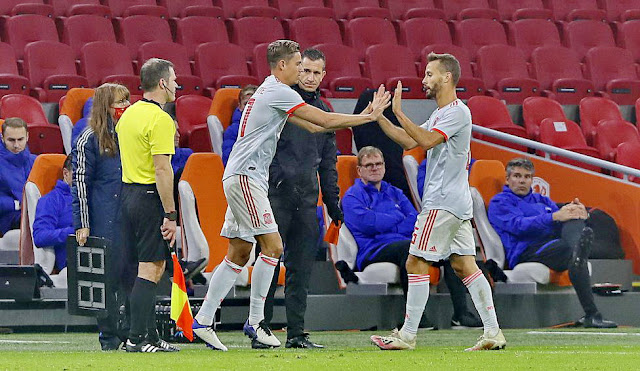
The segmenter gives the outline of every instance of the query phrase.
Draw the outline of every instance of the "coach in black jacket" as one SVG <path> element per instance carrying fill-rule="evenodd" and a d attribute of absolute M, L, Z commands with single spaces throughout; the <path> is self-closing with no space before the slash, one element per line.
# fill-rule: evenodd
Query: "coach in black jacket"
<path fill-rule="evenodd" d="M 319 176 L 323 200 L 327 207 L 328 214 L 336 223 L 343 220 L 343 215 L 339 207 L 339 190 L 337 185 L 336 156 L 337 151 L 334 132 L 320 133 L 313 134 L 295 125 L 288 123 L 284 128 L 279 139 L 275 156 L 270 167 L 269 182 L 269 198 L 284 246 L 283 258 L 286 269 L 285 302 L 287 321 L 287 348 L 315 348 L 323 346 L 312 343 L 304 332 L 304 318 L 306 310 L 310 274 L 317 249 L 319 237 L 319 228 L 316 213 L 319 192 L 318 178 Z M 329 107 L 320 99 L 319 86 L 325 74 L 325 57 L 321 51 L 314 49 L 307 49 L 302 54 L 302 64 L 304 71 L 300 76 L 299 83 L 291 87 L 298 92 L 306 103 L 330 112 Z M 277 265 L 273 282 L 265 303 L 265 321 L 270 323 L 273 313 L 273 300 L 279 269 Z"/>

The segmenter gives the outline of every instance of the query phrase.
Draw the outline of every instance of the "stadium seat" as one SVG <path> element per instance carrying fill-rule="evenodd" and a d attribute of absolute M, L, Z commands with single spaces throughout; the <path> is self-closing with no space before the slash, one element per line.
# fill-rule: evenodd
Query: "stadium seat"
<path fill-rule="evenodd" d="M 496 44 L 500 44 L 507 45 L 507 38 L 505 30 L 500 22 L 488 19 L 466 19 L 455 24 L 456 35 L 455 36 L 456 44 L 468 50 L 472 60 L 476 59 L 477 52 L 482 46 Z"/>
<path fill-rule="evenodd" d="M 82 47 L 90 42 L 97 41 L 103 41 L 116 42 L 116 38 L 112 23 L 108 19 L 95 15 L 88 15 L 75 15 L 64 20 L 64 27 L 62 35 L 62 41 L 71 46 L 75 54 L 76 59 L 80 59 Z"/>
<path fill-rule="evenodd" d="M 22 5 L 26 3 L 39 4 L 43 4 L 43 1 L 41 0 L 23 1 L 25 0 L 4 0 L 0 5 L 0 15 L 13 15 L 12 10 L 17 6 Z"/>
<path fill-rule="evenodd" d="M 532 65 L 532 76 L 539 81 L 540 86 L 543 90 L 543 94 L 556 100 L 562 104 L 578 104 L 582 98 L 589 96 L 593 96 L 595 92 L 594 84 L 583 77 L 581 65 L 578 57 L 572 50 L 561 47 L 541 47 L 534 50 L 531 57 Z"/>
<path fill-rule="evenodd" d="M 521 104 L 525 97 L 540 95 L 540 86 L 537 80 L 530 78 L 528 72 L 527 64 L 523 54 L 519 49 L 509 46 L 497 44 L 498 45 L 488 45 L 479 49 L 477 59 L 478 72 L 484 83 L 488 89 L 494 89 L 499 97 L 504 100 L 509 104 Z"/>
<path fill-rule="evenodd" d="M 359 7 L 355 8 L 349 12 L 347 18 L 351 19 L 363 17 L 371 17 L 392 20 L 392 16 L 390 11 L 386 8 L 374 7 Z"/>
<path fill-rule="evenodd" d="M 540 130 L 539 126 L 543 119 L 550 118 L 559 121 L 566 121 L 567 118 L 561 105 L 557 101 L 544 97 L 528 97 L 523 102 L 522 107 L 524 124 L 528 137 L 533 140 L 539 141 Z"/>
<path fill-rule="evenodd" d="M 538 19 L 553 20 L 553 14 L 549 9 L 545 9 L 542 0 L 493 0 L 501 19 L 505 21 L 511 20 L 516 21 L 520 19 Z"/>
<path fill-rule="evenodd" d="M 586 74 L 594 84 L 596 89 L 605 92 L 612 100 L 621 105 L 633 105 L 640 96 L 640 81 L 637 75 L 632 54 L 627 50 L 615 47 L 597 47 L 587 51 L 586 62 Z"/>
<path fill-rule="evenodd" d="M 620 46 L 631 52 L 634 58 L 635 62 L 640 62 L 640 19 L 623 22 L 618 28 L 618 42 Z"/>
<path fill-rule="evenodd" d="M 269 43 L 280 39 L 284 39 L 284 31 L 280 22 L 276 19 L 257 17 L 247 17 L 235 20 L 232 23 L 231 41 L 244 49 L 245 58 L 249 60 L 253 54 L 253 49 L 256 45 L 264 43 Z"/>
<path fill-rule="evenodd" d="M 29 43 L 37 41 L 51 41 L 58 42 L 58 35 L 54 21 L 50 18 L 44 16 L 31 14 L 12 16 L 6 20 L 5 26 L 5 36 L 4 40 L 10 44 L 14 48 L 16 59 L 23 60 L 25 46 Z"/>
<path fill-rule="evenodd" d="M 226 27 L 223 20 L 211 17 L 197 16 L 191 16 L 177 20 L 176 42 L 183 45 L 187 48 L 188 56 L 191 61 L 195 58 L 195 51 L 198 45 L 209 42 L 221 42 L 228 43 L 229 41 Z"/>
<path fill-rule="evenodd" d="M 135 75 L 128 48 L 121 44 L 102 41 L 96 41 L 85 45 L 81 51 L 81 71 L 88 81 L 89 87 L 96 87 L 105 82 L 118 82 L 126 86 L 133 95 L 142 95 L 139 77 Z"/>
<path fill-rule="evenodd" d="M 210 98 L 194 95 L 184 95 L 177 98 L 175 103 L 176 119 L 179 123 L 180 139 L 180 145 L 183 147 L 188 147 L 197 152 L 212 152 L 212 143 L 207 124 L 208 113 L 212 102 Z"/>
<path fill-rule="evenodd" d="M 36 207 L 39 199 L 53 189 L 58 178 L 60 178 L 62 166 L 65 160 L 66 156 L 61 154 L 48 154 L 38 156 L 35 161 L 24 188 L 21 213 L 20 244 L 20 264 L 25 265 L 39 264 L 52 280 L 55 287 L 66 288 L 66 268 L 54 275 L 55 257 L 55 252 L 53 248 L 45 246 L 40 247 L 36 247 L 33 242 L 33 225 L 35 218 Z"/>
<path fill-rule="evenodd" d="M 601 97 L 586 97 L 580 101 L 579 108 L 581 129 L 588 144 L 594 143 L 596 132 L 596 128 L 601 120 L 624 120 L 617 104 L 612 100 Z"/>
<path fill-rule="evenodd" d="M 452 44 L 452 38 L 447 24 L 444 20 L 423 18 L 412 18 L 403 22 L 400 27 L 401 43 L 405 45 L 413 51 L 416 61 L 419 61 L 422 55 L 422 51 L 426 46 L 436 44 Z"/>
<path fill-rule="evenodd" d="M 32 94 L 38 98 L 42 102 L 57 102 L 70 88 L 79 87 L 87 87 L 88 85 L 86 78 L 77 74 L 73 50 L 68 45 L 57 42 L 47 41 L 39 41 L 30 43 L 25 47 L 24 64 L 24 74 L 29 79 L 32 89 Z"/>
<path fill-rule="evenodd" d="M 635 106 L 635 112 L 636 124 L 640 123 L 640 99 L 636 101 Z"/>
<path fill-rule="evenodd" d="M 222 144 L 223 132 L 231 123 L 232 116 L 235 109 L 238 105 L 238 97 L 241 90 L 240 88 L 221 88 L 216 91 L 209 109 L 209 113 L 207 119 L 207 124 L 211 138 L 212 145 L 214 153 L 222 154 Z"/>
<path fill-rule="evenodd" d="M 440 3 L 448 19 L 458 19 L 460 20 L 470 18 L 475 18 L 479 14 L 493 14 L 494 12 L 495 19 L 498 19 L 498 13 L 494 10 L 490 8 L 487 0 L 447 0 Z M 484 13 L 489 10 L 493 10 L 493 13 Z"/>
<path fill-rule="evenodd" d="M 159 5 L 167 8 L 170 17 L 179 18 L 194 16 L 200 16 L 218 18 L 224 17 L 224 14 L 221 8 L 212 6 L 212 0 L 159 0 Z"/>
<path fill-rule="evenodd" d="M 426 66 L 428 53 L 433 52 L 438 54 L 449 53 L 453 55 L 458 59 L 461 69 L 461 76 L 456 87 L 456 90 L 458 98 L 466 100 L 475 95 L 483 95 L 485 91 L 485 87 L 483 81 L 473 75 L 469 54 L 466 49 L 455 45 L 441 44 L 434 44 L 426 47 L 422 50 L 421 61 L 421 67 L 418 75 L 423 77 Z"/>
<path fill-rule="evenodd" d="M 446 20 L 446 15 L 442 10 L 436 7 L 433 0 L 382 0 L 382 6 L 389 9 L 394 19 L 403 19 L 405 20 L 413 18 L 432 18 Z"/>
<path fill-rule="evenodd" d="M 325 69 L 327 73 L 320 85 L 321 89 L 327 89 L 331 95 L 336 98 L 352 98 L 357 99 L 365 89 L 373 87 L 371 80 L 362 76 L 358 60 L 358 54 L 351 48 L 343 45 L 333 44 L 319 44 L 314 47 L 324 52 L 327 62 Z"/>
<path fill-rule="evenodd" d="M 379 8 L 380 6 L 378 0 L 327 0 L 327 6 L 333 8 L 338 19 L 350 19 L 349 13 L 357 9 L 362 8 Z"/>
<path fill-rule="evenodd" d="M 415 208 L 420 210 L 422 197 L 418 190 L 417 175 L 419 166 L 426 157 L 426 151 L 422 148 L 418 146 L 410 150 L 405 150 L 403 153 L 402 162 L 405 173 L 411 194 L 413 203 Z"/>
<path fill-rule="evenodd" d="M 509 23 L 509 31 L 510 37 L 516 47 L 522 51 L 528 61 L 534 49 L 541 47 L 553 46 L 558 47 L 562 46 L 559 33 L 555 24 L 549 20 L 537 19 L 522 19 Z"/>
<path fill-rule="evenodd" d="M 41 1 L 35 0 L 31 0 L 34 2 L 28 3 L 24 3 L 24 2 L 17 4 L 11 9 L 9 14 L 13 16 L 15 15 L 30 14 L 36 14 L 48 17 L 53 18 L 54 14 L 54 10 L 52 5 L 42 3 Z M 9 2 L 8 6 L 11 6 L 13 2 L 10 0 L 5 0 L 5 2 Z M 0 15 L 4 13 L 0 10 Z"/>
<path fill-rule="evenodd" d="M 365 61 L 365 75 L 370 78 L 374 86 L 378 86 L 383 83 L 390 90 L 395 89 L 398 81 L 402 81 L 403 89 L 403 98 L 418 99 L 425 97 L 422 87 L 422 78 L 417 76 L 414 62 L 408 47 L 398 45 L 380 44 L 371 46 L 366 50 Z"/>
<path fill-rule="evenodd" d="M 292 20 L 289 27 L 289 38 L 296 41 L 300 44 L 301 51 L 314 45 L 322 43 L 328 43 L 343 44 L 341 33 L 338 25 L 335 20 L 327 18 L 317 17 L 305 17 Z"/>
<path fill-rule="evenodd" d="M 212 5 L 220 7 L 223 9 L 225 19 L 226 18 L 241 18 L 242 14 L 237 14 L 244 8 L 250 8 L 249 11 L 253 11 L 258 12 L 264 8 L 269 8 L 269 4 L 268 0 L 214 0 Z M 245 13 L 248 9 L 244 9 Z"/>
<path fill-rule="evenodd" d="M 577 123 L 570 120 L 562 121 L 558 121 L 551 118 L 545 118 L 540 125 L 540 141 L 546 144 L 596 158 L 599 158 L 599 154 L 596 149 L 588 145 Z M 599 167 L 553 154 L 549 157 L 553 160 L 562 162 L 597 172 L 602 171 Z"/>
<path fill-rule="evenodd" d="M 260 82 L 262 81 L 271 74 L 271 70 L 269 65 L 267 61 L 267 50 L 269 44 L 265 43 L 255 46 L 253 54 L 253 62 L 251 65 L 252 75 L 256 77 Z"/>
<path fill-rule="evenodd" d="M 64 17 L 83 14 L 89 14 L 101 16 L 109 18 L 111 17 L 111 10 L 108 6 L 100 4 L 100 0 L 50 0 L 48 1 L 53 7 L 55 17 Z"/>
<path fill-rule="evenodd" d="M 121 34 L 122 38 L 120 41 L 128 47 L 130 59 L 136 59 L 139 47 L 146 42 L 157 41 L 173 42 L 171 31 L 167 21 L 150 15 L 134 15 L 125 18 L 120 22 Z"/>
<path fill-rule="evenodd" d="M 505 184 L 505 168 L 502 162 L 495 160 L 478 159 L 474 163 L 469 174 L 469 185 L 477 190 L 481 197 L 485 205 L 489 205 L 490 200 L 498 193 L 502 191 L 502 189 Z"/>
<path fill-rule="evenodd" d="M 559 21 L 590 20 L 596 20 L 601 21 L 606 20 L 606 12 L 598 8 L 597 0 L 546 0 L 546 7 L 550 9 L 553 13 L 554 18 Z"/>
<path fill-rule="evenodd" d="M 157 5 L 156 0 L 106 0 L 114 17 L 126 17 L 136 15 L 142 15 L 165 18 L 166 19 L 170 16 L 166 8 Z"/>
<path fill-rule="evenodd" d="M 474 96 L 468 100 L 467 105 L 471 112 L 472 118 L 474 124 L 527 139 L 526 130 L 522 127 L 513 123 L 511 117 L 505 104 L 499 100 L 495 98 L 487 96 Z M 517 145 L 506 141 L 482 135 L 477 135 L 478 138 L 489 142 L 526 152 L 527 148 L 521 145 Z"/>
<path fill-rule="evenodd" d="M 636 169 L 640 170 L 640 144 L 634 141 L 630 142 L 624 142 L 617 146 L 616 163 Z M 640 177 L 628 176 L 629 180 L 636 183 L 640 183 Z M 619 178 L 623 178 L 623 174 L 618 172 L 614 172 L 613 175 Z"/>
<path fill-rule="evenodd" d="M 18 67 L 16 62 L 14 50 L 12 46 L 6 43 L 0 43 L 0 55 L 4 56 L 0 60 L 0 97 L 9 94 L 29 94 L 30 88 L 29 80 L 25 77 L 19 75 Z"/>
<path fill-rule="evenodd" d="M 624 142 L 635 142 L 640 144 L 640 135 L 636 127 L 629 122 L 621 120 L 601 120 L 596 128 L 595 146 L 599 153 L 601 158 L 608 161 L 615 162 L 618 145 Z"/>
<path fill-rule="evenodd" d="M 0 117 L 4 118 L 15 117 L 20 117 L 28 124 L 29 136 L 28 143 L 30 151 L 34 154 L 49 153 L 64 153 L 64 148 L 60 128 L 56 125 L 48 123 L 45 113 L 40 102 L 34 98 L 20 94 L 4 95 L 0 100 Z"/>
<path fill-rule="evenodd" d="M 616 47 L 613 33 L 608 24 L 599 21 L 591 20 L 582 20 L 568 23 L 565 28 L 565 44 L 576 53 L 581 60 L 585 58 L 587 51 L 594 47 Z"/>
<path fill-rule="evenodd" d="M 201 78 L 193 75 L 191 69 L 186 48 L 179 44 L 160 41 L 153 41 L 141 45 L 138 52 L 138 61 L 140 66 L 147 60 L 153 57 L 171 61 L 174 65 L 174 70 L 177 76 L 176 81 L 178 85 L 177 92 L 177 96 L 193 94 L 203 95 L 203 83 Z"/>
<path fill-rule="evenodd" d="M 620 21 L 624 22 L 630 19 L 638 19 L 640 14 L 640 0 L 601 0 L 601 4 L 606 12 L 607 19 L 612 22 L 615 21 Z"/>
<path fill-rule="evenodd" d="M 379 44 L 397 44 L 396 32 L 392 23 L 388 20 L 377 18 L 357 18 L 349 21 L 346 26 L 345 37 L 346 44 L 350 45 L 358 54 L 360 60 L 364 60 L 365 51 L 369 46 Z"/>
<path fill-rule="evenodd" d="M 200 76 L 203 81 L 203 85 L 205 88 L 205 95 L 212 96 L 215 89 L 227 87 L 240 87 L 249 84 L 259 85 L 259 81 L 255 77 L 250 76 L 245 57 L 245 51 L 240 47 L 234 44 L 214 43 L 206 43 L 198 46 L 196 50 L 194 70 L 196 76 Z M 224 49 L 224 53 L 219 52 Z"/>
<path fill-rule="evenodd" d="M 286 19 L 291 19 L 295 18 L 294 13 L 298 10 L 302 8 L 324 8 L 324 4 L 323 0 L 275 0 L 273 2 L 275 7 L 279 10 L 282 17 Z"/>
<path fill-rule="evenodd" d="M 94 95 L 94 89 L 82 88 L 71 88 L 67 94 L 60 99 L 59 108 L 60 106 L 60 113 L 58 119 L 58 125 L 60 128 L 65 153 L 71 153 L 72 143 L 72 130 L 76 122 L 82 118 L 82 111 L 87 100 Z"/>

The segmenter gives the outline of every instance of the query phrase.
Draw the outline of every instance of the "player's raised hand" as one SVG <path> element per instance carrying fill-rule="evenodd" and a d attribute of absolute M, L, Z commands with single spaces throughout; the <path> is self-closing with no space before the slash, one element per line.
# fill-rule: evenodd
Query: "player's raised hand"
<path fill-rule="evenodd" d="M 391 103 L 391 97 L 390 93 L 386 91 L 384 85 L 380 85 L 378 89 L 374 94 L 372 102 L 370 104 L 372 112 L 373 119 L 376 120 L 381 117 L 383 112 Z"/>
<path fill-rule="evenodd" d="M 399 80 L 395 89 L 393 99 L 392 106 L 392 110 L 397 116 L 397 113 L 402 111 L 402 106 L 401 102 L 402 98 L 402 84 Z"/>

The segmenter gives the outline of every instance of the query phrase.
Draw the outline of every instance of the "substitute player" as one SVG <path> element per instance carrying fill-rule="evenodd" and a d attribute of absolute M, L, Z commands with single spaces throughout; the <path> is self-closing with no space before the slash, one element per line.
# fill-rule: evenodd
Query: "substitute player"
<path fill-rule="evenodd" d="M 230 242 L 227 255 L 212 275 L 206 298 L 193 323 L 193 332 L 214 349 L 227 350 L 217 337 L 211 326 L 217 309 L 233 285 L 243 266 L 247 263 L 254 243 L 258 240 L 262 249 L 252 272 L 249 317 L 243 328 L 246 335 L 250 337 L 254 348 L 280 347 L 280 342 L 264 322 L 264 301 L 269 289 L 275 267 L 283 250 L 283 246 L 267 195 L 268 189 L 268 169 L 274 155 L 277 143 L 284 124 L 288 120 L 311 131 L 345 128 L 377 120 L 390 102 L 390 94 L 381 86 L 367 110 L 367 114 L 353 115 L 326 112 L 305 103 L 298 93 L 289 87 L 298 81 L 298 76 L 302 71 L 299 44 L 289 40 L 278 40 L 268 45 L 267 58 L 272 73 L 258 88 L 246 105 L 240 123 L 237 140 L 231 152 L 223 177 L 223 187 L 228 204 L 221 235 L 228 238 Z"/>
<path fill-rule="evenodd" d="M 411 349 L 415 348 L 418 325 L 429 296 L 429 267 L 432 263 L 448 258 L 456 273 L 467 287 L 484 326 L 484 332 L 477 344 L 466 351 L 501 349 L 505 347 L 506 342 L 498 324 L 489 283 L 475 262 L 475 245 L 470 220 L 472 216 L 472 202 L 468 182 L 468 170 L 470 158 L 470 143 L 472 124 L 470 110 L 457 98 L 455 88 L 460 76 L 459 62 L 453 55 L 429 53 L 423 84 L 428 98 L 435 98 L 438 107 L 423 126 L 416 126 L 401 110 L 402 84 L 398 82 L 393 100 L 392 108 L 403 128 L 397 127 L 381 115 L 378 121 L 379 125 L 389 137 L 406 149 L 420 146 L 428 151 L 428 158 L 421 212 L 418 216 L 407 262 L 408 286 L 405 321 L 400 331 L 396 330 L 389 336 L 372 336 L 371 341 L 383 350 L 400 349 Z"/>

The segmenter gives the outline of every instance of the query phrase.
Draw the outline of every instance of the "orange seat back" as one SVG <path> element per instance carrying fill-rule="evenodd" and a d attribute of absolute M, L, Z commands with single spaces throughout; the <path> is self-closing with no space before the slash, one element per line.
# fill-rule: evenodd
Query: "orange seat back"
<path fill-rule="evenodd" d="M 64 97 L 61 98 L 60 107 L 60 115 L 65 115 L 69 117 L 72 123 L 75 123 L 82 118 L 82 114 L 84 105 L 88 99 L 94 95 L 94 89 L 84 88 L 71 88 Z"/>
<path fill-rule="evenodd" d="M 357 156 L 349 155 L 341 155 L 337 157 L 337 162 L 336 167 L 338 175 L 338 184 L 340 192 L 339 196 L 342 198 L 347 190 L 353 185 L 355 181 L 358 177 L 357 168 Z"/>
<path fill-rule="evenodd" d="M 567 286 L 572 286 L 572 284 L 569 276 L 569 272 L 568 270 L 562 271 L 555 271 L 550 269 L 550 283 L 555 285 L 564 287 Z"/>
<path fill-rule="evenodd" d="M 503 163 L 497 160 L 478 160 L 473 163 L 469 177 L 469 185 L 476 188 L 481 194 L 485 204 L 488 206 L 492 197 L 501 191 L 506 179 L 505 167 L 504 167 Z"/>
<path fill-rule="evenodd" d="M 194 153 L 189 158 L 182 173 L 181 180 L 188 182 L 194 192 L 200 225 L 209 246 L 209 260 L 206 271 L 210 272 L 222 261 L 227 252 L 228 240 L 220 235 L 227 206 L 227 202 L 223 191 L 222 180 L 224 169 L 221 157 L 214 153 Z"/>
<path fill-rule="evenodd" d="M 418 146 L 414 148 L 409 150 L 405 150 L 403 153 L 403 157 L 406 156 L 411 156 L 415 158 L 418 164 L 420 164 L 426 157 L 426 152 L 422 147 Z"/>
<path fill-rule="evenodd" d="M 232 116 L 235 109 L 238 105 L 238 97 L 241 89 L 237 88 L 221 88 L 216 91 L 208 114 L 217 116 L 225 130 L 230 125 Z"/>

